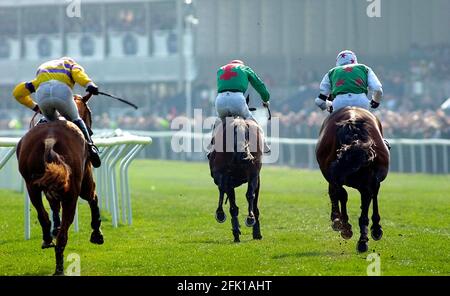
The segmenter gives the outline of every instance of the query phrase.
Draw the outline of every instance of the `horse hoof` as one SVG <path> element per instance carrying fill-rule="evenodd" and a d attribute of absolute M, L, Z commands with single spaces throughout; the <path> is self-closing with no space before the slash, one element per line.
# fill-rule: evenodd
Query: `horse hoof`
<path fill-rule="evenodd" d="M 64 271 L 62 270 L 56 270 L 54 274 L 52 275 L 55 276 L 65 276 Z"/>
<path fill-rule="evenodd" d="M 371 236 L 373 239 L 373 240 L 377 241 L 381 239 L 383 235 L 383 231 L 381 227 L 381 226 L 377 227 L 372 227 L 371 232 Z"/>
<path fill-rule="evenodd" d="M 331 226 L 334 231 L 340 231 L 342 227 L 342 223 L 340 219 L 338 218 L 337 218 L 333 220 Z"/>
<path fill-rule="evenodd" d="M 253 239 L 257 240 L 261 240 L 262 239 L 262 235 L 260 234 L 253 234 Z"/>
<path fill-rule="evenodd" d="M 346 240 L 350 239 L 353 235 L 353 233 L 351 229 L 345 229 L 341 231 L 341 237 Z"/>
<path fill-rule="evenodd" d="M 363 253 L 368 251 L 368 242 L 366 241 L 358 241 L 357 246 L 357 250 L 359 253 Z"/>
<path fill-rule="evenodd" d="M 104 243 L 104 239 L 102 234 L 101 231 L 93 231 L 91 234 L 90 242 L 94 244 L 102 245 Z"/>
<path fill-rule="evenodd" d="M 43 241 L 41 247 L 42 249 L 53 248 L 55 247 L 55 245 L 53 241 L 47 242 Z"/>
<path fill-rule="evenodd" d="M 226 214 L 223 212 L 216 212 L 215 218 L 218 223 L 224 223 L 226 220 Z"/>
<path fill-rule="evenodd" d="M 239 243 L 240 241 L 239 237 L 235 237 L 234 240 L 235 243 Z"/>
<path fill-rule="evenodd" d="M 256 221 L 257 220 L 253 217 L 247 217 L 245 221 L 246 226 L 249 227 L 253 227 L 255 225 Z"/>

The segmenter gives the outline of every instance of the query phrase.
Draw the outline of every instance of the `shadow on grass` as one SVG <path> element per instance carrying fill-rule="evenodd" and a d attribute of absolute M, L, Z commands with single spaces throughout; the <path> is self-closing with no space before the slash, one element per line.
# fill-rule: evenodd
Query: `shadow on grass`
<path fill-rule="evenodd" d="M 186 240 L 180 241 L 180 243 L 187 244 L 207 244 L 226 245 L 234 245 L 239 246 L 239 245 L 253 242 L 257 242 L 260 240 L 256 240 L 249 238 L 250 239 L 245 239 L 241 238 L 241 241 L 238 243 L 234 242 L 232 237 L 229 239 L 225 239 L 215 240 L 211 239 L 207 240 Z"/>
<path fill-rule="evenodd" d="M 283 254 L 277 255 L 272 257 L 272 259 L 281 259 L 293 257 L 299 258 L 302 257 L 312 257 L 331 256 L 338 256 L 342 255 L 342 253 L 336 252 L 321 252 L 315 251 L 317 252 L 302 252 Z"/>
<path fill-rule="evenodd" d="M 21 276 L 51 276 L 53 275 L 53 271 L 49 269 L 50 270 L 39 269 L 38 271 L 34 273 L 29 272 L 21 274 L 19 275 Z"/>

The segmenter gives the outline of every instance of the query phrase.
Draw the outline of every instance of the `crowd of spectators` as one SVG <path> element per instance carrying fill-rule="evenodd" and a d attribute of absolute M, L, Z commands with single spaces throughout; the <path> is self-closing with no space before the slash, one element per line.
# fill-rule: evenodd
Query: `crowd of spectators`
<path fill-rule="evenodd" d="M 450 44 L 431 47 L 412 46 L 409 56 L 403 64 L 388 65 L 370 64 L 382 82 L 384 90 L 384 98 L 380 108 L 374 111 L 381 121 L 387 138 L 450 138 L 450 110 L 444 110 L 439 107 L 450 95 Z M 169 130 L 171 121 L 178 116 L 184 116 L 186 99 L 183 92 L 178 91 L 175 83 L 155 83 L 157 84 L 104 85 L 112 92 L 120 96 L 136 98 L 140 100 L 141 112 L 135 113 L 111 112 L 111 107 L 98 101 L 93 102 L 93 109 L 98 112 L 94 116 L 94 128 L 112 128 L 154 130 Z M 322 123 L 328 113 L 319 111 L 313 102 L 319 91 L 319 84 L 324 74 L 316 70 L 307 69 L 303 72 L 298 73 L 296 81 L 291 81 L 289 87 L 295 90 L 284 97 L 276 93 L 277 87 L 276 80 L 262 75 L 273 95 L 272 106 L 273 115 L 280 119 L 280 137 L 316 138 Z M 201 109 L 204 116 L 214 115 L 214 104 L 215 90 L 214 80 L 199 79 L 199 83 L 194 85 L 192 97 L 193 107 Z M 8 111 L 0 120 L 0 129 L 28 127 L 30 117 L 24 109 L 18 116 Z M 254 99 L 252 105 L 257 106 L 258 99 Z M 278 88 L 285 90 L 285 85 Z M 21 114 L 27 114 L 24 118 Z"/>

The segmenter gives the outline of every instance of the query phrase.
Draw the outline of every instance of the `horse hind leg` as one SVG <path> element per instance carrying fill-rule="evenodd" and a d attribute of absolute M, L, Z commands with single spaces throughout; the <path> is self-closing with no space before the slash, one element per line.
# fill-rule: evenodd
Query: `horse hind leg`
<path fill-rule="evenodd" d="M 62 221 L 60 230 L 58 233 L 55 250 L 56 266 L 54 275 L 64 275 L 64 251 L 67 244 L 68 236 L 68 231 L 74 219 L 77 200 L 77 196 L 72 196 L 62 203 Z"/>
<path fill-rule="evenodd" d="M 83 181 L 82 187 L 82 191 L 80 197 L 88 202 L 90 207 L 91 213 L 91 224 L 92 232 L 90 238 L 91 243 L 100 245 L 104 243 L 104 238 L 101 229 L 100 230 L 101 225 L 101 221 L 100 210 L 98 204 L 98 197 L 95 191 L 95 184 L 92 178 L 91 172 Z"/>
<path fill-rule="evenodd" d="M 260 179 L 258 175 L 258 184 L 255 191 L 255 197 L 253 201 L 254 207 L 254 211 L 256 222 L 253 227 L 253 239 L 260 240 L 262 239 L 262 237 L 260 229 L 260 225 L 259 216 L 260 214 L 258 206 L 259 195 L 260 185 Z"/>
<path fill-rule="evenodd" d="M 347 240 L 351 238 L 353 235 L 352 229 L 352 225 L 349 223 L 349 219 L 347 211 L 347 207 L 348 195 L 346 190 L 342 187 L 341 186 L 339 191 L 338 189 L 338 196 L 341 207 L 341 219 L 342 223 L 341 226 L 340 233 L 342 237 L 343 238 Z"/>
<path fill-rule="evenodd" d="M 93 230 L 91 234 L 90 241 L 91 243 L 100 245 L 104 243 L 104 238 L 102 232 L 100 228 L 101 227 L 101 223 L 100 210 L 98 206 L 98 198 L 96 194 L 94 194 L 94 197 L 90 200 L 89 201 L 88 200 L 91 211 L 91 226 L 92 230 Z"/>
<path fill-rule="evenodd" d="M 239 234 L 240 235 L 241 234 L 240 229 L 240 227 L 238 219 L 239 209 L 236 203 L 235 197 L 235 193 L 234 189 L 230 189 L 227 193 L 230 203 L 230 213 L 231 217 L 232 231 L 234 238 L 234 242 L 240 242 Z"/>
<path fill-rule="evenodd" d="M 329 183 L 329 193 L 331 201 L 331 218 L 332 224 L 331 226 L 334 231 L 339 231 L 343 239 L 349 239 L 353 236 L 352 227 L 349 222 L 349 218 L 347 212 L 347 205 L 348 195 L 346 191 L 342 186 Z M 341 209 L 339 209 L 339 204 L 340 202 Z"/>
<path fill-rule="evenodd" d="M 382 228 L 379 222 L 380 222 L 380 218 L 378 206 L 378 195 L 380 184 L 377 182 L 374 187 L 373 204 L 372 224 L 371 229 L 371 237 L 376 241 L 380 240 L 382 238 L 383 232 Z"/>
<path fill-rule="evenodd" d="M 51 204 L 50 205 L 52 212 L 53 227 L 51 231 L 52 236 L 55 238 L 57 237 L 58 232 L 60 228 L 61 223 L 60 214 L 60 202 L 58 201 L 53 201 L 49 203 Z"/>
<path fill-rule="evenodd" d="M 224 191 L 219 188 L 219 200 L 218 207 L 216 211 L 215 217 L 216 221 L 220 223 L 224 223 L 226 220 L 226 215 L 223 209 L 223 203 L 224 195 Z"/>
<path fill-rule="evenodd" d="M 331 183 L 329 183 L 329 191 L 328 191 L 331 203 L 331 219 L 332 223 L 331 226 L 334 231 L 340 231 L 342 227 L 341 214 L 339 207 L 339 188 L 343 189 L 342 187 L 338 188 L 338 186 Z"/>
<path fill-rule="evenodd" d="M 51 233 L 51 222 L 43 204 L 41 190 L 37 189 L 36 187 L 27 185 L 27 188 L 30 200 L 37 212 L 38 219 L 42 229 L 43 241 L 41 247 L 43 249 L 55 247 Z"/>
<path fill-rule="evenodd" d="M 248 187 L 247 191 L 246 196 L 248 203 L 248 215 L 245 221 L 246 226 L 251 227 L 255 226 L 256 220 L 254 210 L 255 191 L 258 186 L 258 177 L 257 175 L 250 178 L 249 177 Z"/>
<path fill-rule="evenodd" d="M 366 252 L 368 249 L 368 226 L 369 222 L 368 213 L 371 200 L 372 196 L 370 190 L 364 189 L 365 190 L 360 190 L 361 194 L 361 215 L 359 219 L 360 233 L 360 237 L 357 244 L 357 251 L 360 253 Z"/>

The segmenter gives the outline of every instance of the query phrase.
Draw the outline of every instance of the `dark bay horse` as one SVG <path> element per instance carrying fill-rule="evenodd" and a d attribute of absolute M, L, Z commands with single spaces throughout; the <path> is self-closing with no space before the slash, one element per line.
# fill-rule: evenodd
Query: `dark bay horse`
<path fill-rule="evenodd" d="M 215 149 L 211 154 L 209 158 L 209 163 L 211 175 L 219 190 L 219 203 L 216 212 L 216 220 L 220 223 L 225 222 L 226 218 L 223 208 L 224 195 L 226 194 L 230 202 L 230 209 L 232 229 L 234 238 L 234 242 L 239 242 L 240 228 L 238 219 L 239 209 L 236 203 L 235 188 L 240 186 L 245 183 L 249 183 L 246 194 L 248 205 L 248 215 L 244 223 L 249 227 L 253 227 L 253 239 L 262 239 L 260 229 L 258 204 L 260 184 L 260 172 L 262 165 L 262 151 L 263 137 L 256 122 L 237 117 L 233 118 L 228 117 L 225 123 L 217 127 L 214 138 Z"/>
<path fill-rule="evenodd" d="M 97 197 L 95 190 L 95 183 L 93 179 L 93 170 L 88 157 L 88 148 L 82 133 L 72 122 L 62 120 L 41 124 L 39 124 L 28 131 L 18 144 L 17 149 L 17 155 L 19 166 L 19 170 L 25 181 L 30 200 L 37 212 L 39 222 L 42 228 L 43 238 L 42 249 L 55 247 L 56 264 L 55 275 L 64 275 L 64 258 L 63 254 L 68 238 L 68 230 L 74 219 L 78 196 L 88 201 L 91 211 L 91 226 L 93 230 L 91 236 L 90 241 L 95 244 L 103 244 L 103 237 L 100 227 L 101 223 Z M 89 128 L 92 124 L 90 108 L 86 105 L 91 95 L 84 97 L 74 96 L 80 115 Z M 41 192 L 45 194 L 53 213 L 54 230 L 51 230 L 51 223 L 47 212 L 43 204 Z M 62 221 L 58 215 L 62 206 Z M 56 247 L 53 241 L 52 235 L 56 237 Z"/>
<path fill-rule="evenodd" d="M 381 239 L 383 232 L 380 223 L 380 218 L 378 206 L 378 195 L 380 184 L 387 176 L 389 167 L 389 151 L 383 140 L 382 126 L 376 116 L 364 109 L 353 107 L 346 107 L 331 114 L 324 122 L 321 129 L 318 143 L 316 149 L 316 156 L 322 173 L 329 184 L 329 194 L 331 201 L 331 218 L 333 230 L 339 231 L 344 239 L 350 239 L 353 235 L 347 212 L 347 193 L 343 186 L 348 186 L 357 189 L 361 195 L 361 215 L 359 219 L 360 237 L 356 247 L 359 252 L 364 252 L 368 250 L 368 230 L 369 220 L 368 215 L 370 203 L 373 202 L 373 209 L 371 235 L 374 240 Z"/>

